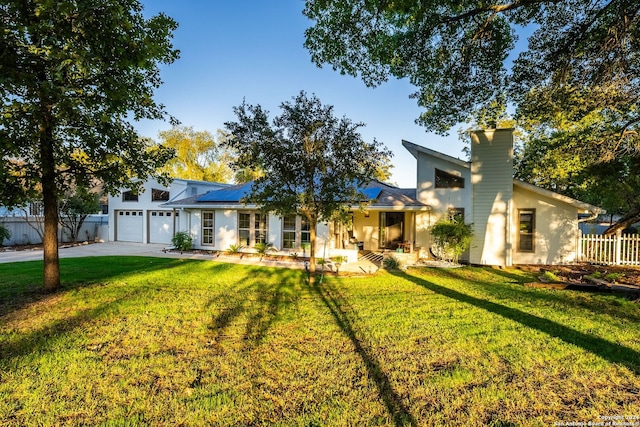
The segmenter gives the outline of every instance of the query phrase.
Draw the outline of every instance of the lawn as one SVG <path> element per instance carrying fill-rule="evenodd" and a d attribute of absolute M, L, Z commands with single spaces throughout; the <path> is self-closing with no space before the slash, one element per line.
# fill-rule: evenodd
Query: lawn
<path fill-rule="evenodd" d="M 640 306 L 619 296 L 525 288 L 522 283 L 533 280 L 523 271 L 468 268 L 442 270 L 418 269 L 395 273 L 381 272 L 371 277 L 325 278 L 322 283 L 308 286 L 304 272 L 201 261 L 135 257 L 61 259 L 64 289 L 51 295 L 38 292 L 41 262 L 0 264 L 0 425 L 307 425 L 450 425 L 539 426 L 606 421 L 605 417 L 628 417 L 625 422 L 640 423 Z"/>

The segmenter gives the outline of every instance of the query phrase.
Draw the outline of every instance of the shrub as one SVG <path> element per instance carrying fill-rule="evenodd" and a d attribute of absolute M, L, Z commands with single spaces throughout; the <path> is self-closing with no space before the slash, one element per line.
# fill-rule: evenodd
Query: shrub
<path fill-rule="evenodd" d="M 383 268 L 389 271 L 394 270 L 398 270 L 400 267 L 400 263 L 398 259 L 392 256 L 390 256 L 383 259 Z"/>
<path fill-rule="evenodd" d="M 10 239 L 11 235 L 10 231 L 3 225 L 5 224 L 0 224 L 0 246 L 3 246 L 3 243 L 5 239 Z"/>
<path fill-rule="evenodd" d="M 259 254 L 261 259 L 269 252 L 272 251 L 276 251 L 276 250 L 273 245 L 273 243 L 265 243 L 261 242 L 255 244 L 254 248 L 258 254 Z"/>
<path fill-rule="evenodd" d="M 605 279 L 606 281 L 614 283 L 624 276 L 622 273 L 609 273 L 605 275 Z"/>
<path fill-rule="evenodd" d="M 187 251 L 192 249 L 193 239 L 189 233 L 185 231 L 182 231 L 175 233 L 172 239 L 172 243 L 175 248 L 181 251 Z"/>
<path fill-rule="evenodd" d="M 226 251 L 229 254 L 237 254 L 241 252 L 241 250 L 245 247 L 241 244 L 231 244 Z"/>
<path fill-rule="evenodd" d="M 466 224 L 460 221 L 443 219 L 439 221 L 431 227 L 431 235 L 435 244 L 444 259 L 458 263 L 458 258 L 469 246 L 473 237 L 473 233 L 472 224 Z"/>
<path fill-rule="evenodd" d="M 541 277 L 540 276 L 541 280 L 549 282 L 560 282 L 561 280 L 554 272 L 550 271 L 545 271 Z"/>

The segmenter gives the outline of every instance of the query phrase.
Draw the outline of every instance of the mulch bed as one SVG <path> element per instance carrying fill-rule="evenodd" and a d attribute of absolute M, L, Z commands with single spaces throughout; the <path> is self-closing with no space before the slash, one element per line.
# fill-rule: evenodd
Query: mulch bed
<path fill-rule="evenodd" d="M 539 273 L 542 280 L 545 272 L 550 271 L 561 280 L 550 283 L 543 281 L 525 284 L 529 286 L 543 288 L 576 290 L 592 292 L 616 292 L 623 293 L 628 298 L 640 302 L 640 267 L 628 266 L 618 266 L 583 264 L 552 266 L 519 266 L 520 269 L 534 273 Z"/>

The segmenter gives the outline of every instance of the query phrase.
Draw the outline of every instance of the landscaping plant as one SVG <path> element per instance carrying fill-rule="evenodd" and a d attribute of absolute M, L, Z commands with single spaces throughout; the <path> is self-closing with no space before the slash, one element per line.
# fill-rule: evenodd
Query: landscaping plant
<path fill-rule="evenodd" d="M 175 248 L 181 251 L 187 251 L 192 249 L 193 242 L 193 238 L 188 232 L 184 231 L 180 231 L 175 234 L 172 239 L 172 243 Z"/>
<path fill-rule="evenodd" d="M 473 237 L 473 229 L 472 224 L 467 224 L 461 221 L 442 219 L 431 227 L 431 235 L 440 253 L 444 259 L 457 263 L 459 257 L 469 246 Z"/>

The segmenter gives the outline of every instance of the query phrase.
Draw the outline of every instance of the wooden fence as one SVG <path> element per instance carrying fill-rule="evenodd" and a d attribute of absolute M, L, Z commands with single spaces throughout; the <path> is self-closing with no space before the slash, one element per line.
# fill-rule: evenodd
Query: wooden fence
<path fill-rule="evenodd" d="M 578 257 L 579 261 L 588 262 L 596 264 L 617 265 L 640 265 L 640 235 L 614 235 L 610 236 L 600 235 L 582 235 L 579 240 L 578 251 Z"/>

